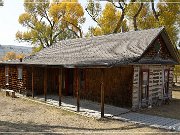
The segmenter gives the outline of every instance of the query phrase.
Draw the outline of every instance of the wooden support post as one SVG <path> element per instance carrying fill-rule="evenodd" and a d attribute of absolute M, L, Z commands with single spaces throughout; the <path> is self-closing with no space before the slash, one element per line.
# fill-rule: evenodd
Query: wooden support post
<path fill-rule="evenodd" d="M 58 79 L 59 89 L 59 106 L 61 106 L 61 102 L 62 92 L 62 68 L 60 68 L 59 71 Z"/>
<path fill-rule="evenodd" d="M 47 99 L 47 67 L 45 67 L 44 72 L 44 90 L 45 102 Z"/>
<path fill-rule="evenodd" d="M 32 67 L 32 96 L 34 99 L 34 67 Z"/>
<path fill-rule="evenodd" d="M 101 69 L 101 118 L 105 117 L 104 116 L 104 69 Z"/>
<path fill-rule="evenodd" d="M 79 72 L 77 68 L 75 69 L 76 81 L 76 89 L 77 103 L 77 112 L 81 111 L 80 110 L 80 102 L 79 89 Z"/>

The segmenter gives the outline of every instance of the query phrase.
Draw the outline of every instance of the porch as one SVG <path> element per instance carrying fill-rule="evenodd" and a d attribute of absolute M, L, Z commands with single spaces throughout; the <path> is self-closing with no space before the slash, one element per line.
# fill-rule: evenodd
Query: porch
<path fill-rule="evenodd" d="M 44 101 L 44 95 L 37 95 L 39 96 L 35 96 L 34 99 L 32 98 L 27 98 L 31 100 L 32 99 L 35 101 L 46 102 L 44 103 L 49 104 L 55 107 L 59 107 L 69 111 L 76 112 L 78 112 L 78 114 L 89 117 L 97 118 L 101 118 L 101 103 L 95 102 L 88 100 L 81 99 L 80 104 L 79 111 L 77 111 L 77 103 L 76 105 L 77 98 L 75 98 L 71 96 L 62 96 L 61 99 L 61 106 L 59 106 L 59 96 L 55 95 L 48 95 L 46 99 L 46 101 Z M 111 105 L 104 104 L 104 116 L 107 117 L 112 117 L 116 116 L 130 112 L 130 110 L 125 108 L 116 107 Z M 21 94 L 18 94 L 17 92 L 17 96 L 22 98 L 25 97 Z"/>
<path fill-rule="evenodd" d="M 101 117 L 104 117 L 104 110 L 108 114 L 111 109 L 107 109 L 107 104 L 123 104 L 122 108 L 123 107 L 131 107 L 132 84 L 133 68 L 132 66 L 127 66 L 108 69 L 109 68 L 101 68 L 103 67 L 93 69 L 87 68 L 86 69 L 76 68 L 47 67 L 30 67 L 26 66 L 28 67 L 24 67 L 29 77 L 27 80 L 27 85 L 26 94 L 34 98 L 39 97 L 37 98 L 46 102 L 54 103 L 55 105 L 62 106 L 70 103 L 70 109 L 86 113 L 86 107 L 92 110 L 96 111 L 91 113 L 94 114 L 99 115 L 99 109 Z M 115 115 L 126 112 L 128 111 L 118 111 Z M 84 98 L 91 101 L 85 102 Z M 92 101 L 93 104 L 88 103 Z M 115 109 L 115 113 L 118 109 Z M 98 112 L 97 114 L 94 112 Z"/>

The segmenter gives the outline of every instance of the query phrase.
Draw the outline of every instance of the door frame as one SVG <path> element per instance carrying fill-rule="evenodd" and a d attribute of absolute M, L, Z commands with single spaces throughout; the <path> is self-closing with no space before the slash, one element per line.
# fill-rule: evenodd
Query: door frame
<path fill-rule="evenodd" d="M 168 97 L 169 95 L 169 77 L 170 69 L 168 68 L 164 68 L 163 71 L 162 84 L 162 95 L 163 93 L 162 97 L 165 98 L 163 97 Z M 165 91 L 165 82 L 166 84 L 165 79 L 165 74 L 166 70 L 168 74 L 167 75 L 167 93 L 165 93 L 166 89 Z"/>
<path fill-rule="evenodd" d="M 148 73 L 147 80 L 148 78 L 147 82 L 148 80 L 147 85 L 147 91 L 145 92 L 147 92 L 145 101 L 146 103 L 149 99 L 149 69 L 145 69 L 141 68 L 140 73 L 140 81 L 139 85 L 140 83 L 139 89 L 140 87 L 139 96 L 139 101 L 141 106 L 143 102 L 144 104 L 142 97 L 142 89 L 143 85 L 142 87 L 143 79 L 143 72 L 144 72 Z"/>

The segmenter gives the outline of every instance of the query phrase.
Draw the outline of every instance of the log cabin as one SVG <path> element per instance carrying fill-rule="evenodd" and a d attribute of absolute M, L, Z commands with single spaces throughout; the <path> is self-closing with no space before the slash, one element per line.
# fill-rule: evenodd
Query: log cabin
<path fill-rule="evenodd" d="M 0 63 L 0 88 L 13 90 L 17 92 L 24 93 L 33 97 L 44 94 L 45 102 L 48 94 L 54 94 L 59 96 L 59 105 L 61 105 L 61 96 L 69 96 L 76 97 L 77 101 L 77 111 L 79 111 L 80 99 L 84 99 L 102 103 L 101 104 L 101 116 L 104 117 L 104 103 L 122 107 L 128 107 L 135 109 L 157 105 L 157 103 L 162 101 L 171 100 L 172 96 L 173 74 L 174 65 L 179 64 L 180 62 L 180 55 L 176 48 L 171 42 L 164 27 L 138 31 L 133 31 L 122 33 L 99 36 L 95 37 L 64 40 L 51 46 L 51 47 L 42 49 L 42 50 L 34 55 L 25 58 L 19 61 L 6 61 Z"/>

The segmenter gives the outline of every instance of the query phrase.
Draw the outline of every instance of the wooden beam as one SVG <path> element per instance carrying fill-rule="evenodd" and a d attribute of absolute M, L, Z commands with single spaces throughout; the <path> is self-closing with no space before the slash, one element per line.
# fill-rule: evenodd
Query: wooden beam
<path fill-rule="evenodd" d="M 85 84 L 84 89 L 86 93 L 87 87 L 87 73 L 86 75 L 87 71 L 86 69 L 83 69 L 85 81 Z"/>
<path fill-rule="evenodd" d="M 76 67 L 75 71 L 76 83 L 76 89 L 77 103 L 77 112 L 81 111 L 80 110 L 80 102 L 79 89 L 79 71 Z"/>
<path fill-rule="evenodd" d="M 61 106 L 61 102 L 62 92 L 62 68 L 60 68 L 59 71 L 58 79 L 59 89 L 59 106 Z"/>
<path fill-rule="evenodd" d="M 101 69 L 101 118 L 105 117 L 104 116 L 104 69 Z"/>
<path fill-rule="evenodd" d="M 34 67 L 32 67 L 32 96 L 34 99 Z"/>
<path fill-rule="evenodd" d="M 47 99 L 47 67 L 45 67 L 44 70 L 44 90 L 45 102 Z"/>

